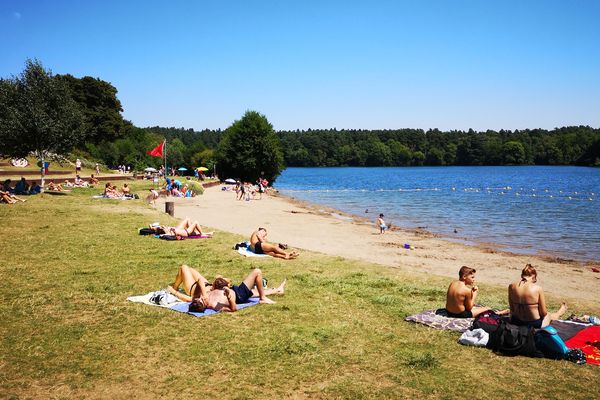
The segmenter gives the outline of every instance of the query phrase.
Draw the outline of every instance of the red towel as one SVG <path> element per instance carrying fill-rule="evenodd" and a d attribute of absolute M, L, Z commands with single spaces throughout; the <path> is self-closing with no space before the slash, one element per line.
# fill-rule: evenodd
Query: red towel
<path fill-rule="evenodd" d="M 592 326 L 579 332 L 565 343 L 570 348 L 580 348 L 586 355 L 587 363 L 591 364 L 600 365 L 600 326 Z"/>

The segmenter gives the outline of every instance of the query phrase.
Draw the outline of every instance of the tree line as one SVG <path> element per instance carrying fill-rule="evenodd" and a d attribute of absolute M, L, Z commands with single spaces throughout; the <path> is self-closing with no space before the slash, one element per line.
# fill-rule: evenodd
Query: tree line
<path fill-rule="evenodd" d="M 87 76 L 80 78 L 69 75 L 54 75 L 35 60 L 27 60 L 25 69 L 20 75 L 9 78 L 0 78 L 0 156 L 25 156 L 32 153 L 42 160 L 54 153 L 64 154 L 70 152 L 73 156 L 100 162 L 110 167 L 124 164 L 140 170 L 148 166 L 158 167 L 163 161 L 146 153 L 166 138 L 168 165 L 175 166 L 216 168 L 230 177 L 259 175 L 264 172 L 273 180 L 284 167 L 373 166 L 417 166 L 486 165 L 575 165 L 600 166 L 600 129 L 584 126 L 570 126 L 550 130 L 538 129 L 487 131 L 441 131 L 437 129 L 357 130 L 315 129 L 276 132 L 263 114 L 250 111 L 226 129 L 196 131 L 192 129 L 159 126 L 140 128 L 123 118 L 117 88 L 104 80 Z"/>

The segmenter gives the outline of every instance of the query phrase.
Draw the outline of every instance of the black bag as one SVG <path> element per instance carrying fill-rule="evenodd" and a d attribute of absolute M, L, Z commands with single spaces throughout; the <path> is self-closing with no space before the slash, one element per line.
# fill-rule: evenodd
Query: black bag
<path fill-rule="evenodd" d="M 536 350 L 534 335 L 535 329 L 531 327 L 514 325 L 502 320 L 498 327 L 490 336 L 487 347 L 496 352 L 510 356 L 522 355 L 532 357 L 542 357 L 543 355 Z"/>
<path fill-rule="evenodd" d="M 157 232 L 150 228 L 140 228 L 139 233 L 141 235 L 152 235 L 156 233 Z"/>
<path fill-rule="evenodd" d="M 502 321 L 502 317 L 494 312 L 492 311 L 488 311 L 483 313 L 476 317 L 472 325 L 472 329 L 482 329 L 486 332 L 490 334 L 496 331 L 500 325 Z"/>

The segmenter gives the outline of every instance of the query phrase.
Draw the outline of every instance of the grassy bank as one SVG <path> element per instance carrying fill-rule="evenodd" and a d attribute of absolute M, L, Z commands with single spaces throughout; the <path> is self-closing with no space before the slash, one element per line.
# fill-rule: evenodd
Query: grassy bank
<path fill-rule="evenodd" d="M 95 189 L 79 189 L 66 196 L 34 195 L 27 203 L 0 207 L 0 216 L 4 222 L 1 244 L 5 254 L 0 270 L 3 301 L 0 305 L 2 347 L 0 353 L 0 398 L 154 398 L 158 397 L 251 399 L 292 397 L 331 398 L 478 398 L 499 397 L 519 399 L 599 398 L 600 368 L 550 360 L 500 357 L 485 349 L 475 349 L 457 345 L 457 333 L 438 331 L 402 321 L 408 315 L 443 305 L 448 280 L 428 275 L 406 274 L 399 270 L 304 252 L 298 260 L 244 259 L 230 248 L 243 237 L 218 231 L 213 239 L 167 242 L 137 235 L 137 228 L 154 221 L 171 222 L 170 217 L 138 201 L 92 200 Z M 253 267 L 260 267 L 272 286 L 288 278 L 286 295 L 272 297 L 278 304 L 254 307 L 234 313 L 200 318 L 124 301 L 127 296 L 146 293 L 168 285 L 182 262 L 197 268 L 209 279 L 219 272 L 239 282 Z M 506 307 L 506 288 L 481 285 L 480 302 L 499 308 Z M 593 305 L 571 301 L 574 312 L 599 312 Z M 133 182 L 133 189 L 141 192 L 149 183 Z M 558 306 L 558 299 L 550 299 L 552 307 Z"/>

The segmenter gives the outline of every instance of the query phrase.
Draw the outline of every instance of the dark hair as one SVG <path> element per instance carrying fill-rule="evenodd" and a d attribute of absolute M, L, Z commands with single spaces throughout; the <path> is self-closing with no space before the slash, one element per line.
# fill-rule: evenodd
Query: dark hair
<path fill-rule="evenodd" d="M 472 268 L 466 266 L 462 266 L 459 271 L 459 279 L 461 279 L 462 280 L 464 276 L 474 273 L 476 273 L 476 270 Z"/>
<path fill-rule="evenodd" d="M 383 217 L 384 215 L 385 214 L 381 213 L 380 212 L 379 217 Z"/>
<path fill-rule="evenodd" d="M 206 307 L 200 298 L 193 298 L 188 308 L 188 312 L 200 312 L 200 313 L 205 311 Z"/>

